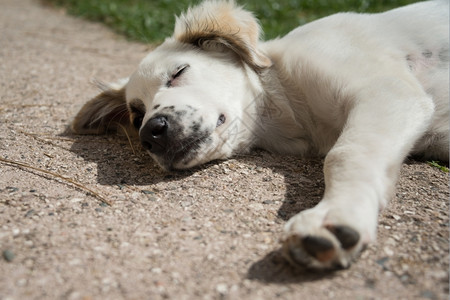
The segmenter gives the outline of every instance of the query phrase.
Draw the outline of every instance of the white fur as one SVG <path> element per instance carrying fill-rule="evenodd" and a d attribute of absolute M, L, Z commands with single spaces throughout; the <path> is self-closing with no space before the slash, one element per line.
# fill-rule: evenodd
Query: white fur
<path fill-rule="evenodd" d="M 143 125 L 163 108 L 174 106 L 177 111 L 188 111 L 190 106 L 197 109 L 181 119 L 184 136 L 190 136 L 189 125 L 196 120 L 201 120 L 201 130 L 210 133 L 210 141 L 199 145 L 195 154 L 173 163 L 151 154 L 164 168 L 187 168 L 259 147 L 278 153 L 301 155 L 326 155 L 324 167 L 326 191 L 320 204 L 293 217 L 285 226 L 285 250 L 288 258 L 294 263 L 316 268 L 348 266 L 365 244 L 375 240 L 378 213 L 392 195 L 402 161 L 409 153 L 448 161 L 449 128 L 448 83 L 448 1 L 434 1 L 419 3 L 379 14 L 372 15 L 348 13 L 333 15 L 298 28 L 282 38 L 266 42 L 258 41 L 259 28 L 252 15 L 230 1 L 209 1 L 181 16 L 177 21 L 175 34 L 144 59 L 125 87 L 127 103 L 138 98 L 146 107 Z M 318 237 L 332 242 L 334 250 L 325 258 L 309 253 L 304 237 Z M 341 225 L 353 228 L 360 236 L 356 245 L 346 249 L 330 228 Z M 189 69 L 169 87 L 165 84 L 181 64 L 189 64 Z M 226 116 L 225 124 L 215 127 L 220 113 Z M 208 32 L 218 33 L 216 38 L 207 37 Z"/>

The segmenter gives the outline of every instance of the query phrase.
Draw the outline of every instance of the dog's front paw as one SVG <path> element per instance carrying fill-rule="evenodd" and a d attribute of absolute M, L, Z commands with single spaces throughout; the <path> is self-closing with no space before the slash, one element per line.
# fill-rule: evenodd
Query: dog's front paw
<path fill-rule="evenodd" d="M 289 262 L 296 266 L 322 270 L 333 269 L 348 268 L 357 257 L 371 239 L 366 232 L 357 226 L 353 226 L 348 222 L 340 222 L 332 217 L 333 213 L 314 208 L 298 214 L 289 220 L 285 228 L 285 235 L 283 239 L 283 253 Z"/>

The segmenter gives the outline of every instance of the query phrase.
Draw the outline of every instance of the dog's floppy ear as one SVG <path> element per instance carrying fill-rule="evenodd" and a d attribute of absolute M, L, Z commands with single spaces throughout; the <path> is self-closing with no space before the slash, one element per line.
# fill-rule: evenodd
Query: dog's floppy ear
<path fill-rule="evenodd" d="M 174 33 L 174 38 L 179 41 L 185 43 L 192 44 L 206 50 L 212 50 L 224 47 L 231 50 L 235 53 L 247 64 L 255 70 L 258 71 L 271 66 L 272 64 L 271 60 L 258 49 L 260 27 L 254 16 L 249 12 L 235 5 L 234 1 L 205 1 L 199 6 L 188 9 L 188 11 L 177 18 Z"/>
<path fill-rule="evenodd" d="M 77 134 L 103 134 L 109 131 L 115 131 L 120 124 L 126 126 L 130 124 L 129 112 L 126 103 L 124 85 L 113 87 L 97 81 L 97 84 L 103 91 L 94 98 L 89 101 L 83 106 L 74 119 L 71 125 L 71 130 Z"/>

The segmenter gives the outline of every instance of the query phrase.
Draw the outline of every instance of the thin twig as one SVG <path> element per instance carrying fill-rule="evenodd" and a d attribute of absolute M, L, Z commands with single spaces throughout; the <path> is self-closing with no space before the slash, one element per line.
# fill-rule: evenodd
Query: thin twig
<path fill-rule="evenodd" d="M 57 137 L 52 135 L 48 135 L 39 133 L 32 133 L 26 132 L 22 130 L 17 130 L 21 133 L 27 136 L 29 136 L 35 138 L 44 142 L 50 142 L 47 140 L 53 140 L 64 141 L 75 142 L 76 140 L 77 139 L 71 138 L 61 137 Z"/>
<path fill-rule="evenodd" d="M 21 133 L 27 136 L 29 136 L 39 141 L 52 146 L 60 148 L 64 150 L 70 150 L 62 146 L 56 144 L 49 140 L 52 137 L 48 137 L 43 135 L 38 134 L 30 133 L 20 130 L 17 130 Z M 55 139 L 62 140 L 59 138 L 53 138 L 53 139 L 57 140 Z"/>
<path fill-rule="evenodd" d="M 36 139 L 36 140 L 44 142 L 51 145 L 61 147 L 57 145 L 53 144 L 50 140 L 64 141 L 71 142 L 78 142 L 78 139 L 75 138 L 57 137 L 50 135 L 43 134 L 39 133 L 31 133 L 20 130 L 17 130 L 21 133 Z M 111 144 L 126 144 L 126 142 L 124 141 L 114 141 L 114 142 L 98 140 L 99 139 L 93 139 L 89 141 L 90 143 Z M 68 150 L 62 147 L 61 148 Z"/>
<path fill-rule="evenodd" d="M 9 160 L 2 158 L 0 158 L 0 162 L 11 165 L 17 167 L 25 168 L 30 169 L 37 171 L 56 177 L 73 185 L 79 188 L 88 192 L 102 202 L 112 207 L 112 203 L 96 192 L 78 182 L 77 182 L 72 179 L 53 172 L 49 171 L 39 168 L 20 162 Z"/>
<path fill-rule="evenodd" d="M 135 149 L 134 148 L 130 137 L 126 129 L 122 124 L 118 123 L 119 126 L 121 127 L 125 134 L 128 140 L 128 141 L 133 153 L 133 155 L 136 155 Z"/>

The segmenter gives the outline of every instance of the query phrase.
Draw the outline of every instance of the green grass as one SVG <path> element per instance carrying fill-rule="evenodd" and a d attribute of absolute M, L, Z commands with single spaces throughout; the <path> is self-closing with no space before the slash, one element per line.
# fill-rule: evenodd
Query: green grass
<path fill-rule="evenodd" d="M 191 5 L 198 3 L 200 1 L 176 0 L 53 0 L 42 0 L 53 5 L 65 8 L 70 14 L 94 21 L 102 22 L 109 26 L 119 33 L 123 34 L 130 39 L 147 43 L 159 43 L 166 37 L 172 34 L 174 23 L 174 17 Z M 324 16 L 341 11 L 374 12 L 382 11 L 415 2 L 411 0 L 254 0 L 242 1 L 236 1 L 253 12 L 260 20 L 264 30 L 266 40 L 283 35 L 298 26 Z"/>
<path fill-rule="evenodd" d="M 432 161 L 428 162 L 429 165 L 436 168 L 440 169 L 442 172 L 449 173 L 449 168 L 448 168 L 440 163 L 440 162 L 435 161 Z"/>

